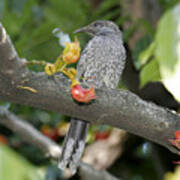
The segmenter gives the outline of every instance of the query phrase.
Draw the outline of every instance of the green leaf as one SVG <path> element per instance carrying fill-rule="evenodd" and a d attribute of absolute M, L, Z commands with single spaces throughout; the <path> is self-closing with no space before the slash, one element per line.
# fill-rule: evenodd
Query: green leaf
<path fill-rule="evenodd" d="M 160 68 L 160 72 L 162 80 L 163 83 L 168 90 L 179 102 L 180 100 L 180 17 L 180 5 L 177 5 L 172 9 L 166 12 L 164 16 L 161 19 L 159 23 L 157 32 L 156 37 L 156 45 L 157 43 L 155 54 Z"/>
<path fill-rule="evenodd" d="M 105 0 L 107 1 L 102 1 L 102 2 L 98 8 L 95 13 L 95 16 L 99 16 L 105 13 L 106 11 L 106 15 L 108 11 L 108 14 L 114 12 L 109 10 L 113 8 L 113 7 L 117 7 L 119 4 L 119 0 Z M 120 15 L 120 10 L 119 13 Z M 119 8 L 118 9 L 119 11 Z"/>
<path fill-rule="evenodd" d="M 4 145 L 0 145 L 0 179 L 3 180 L 11 180 L 9 179 L 16 180 L 43 180 L 45 176 L 45 173 L 43 172 L 38 172 L 41 171 L 37 168 L 31 165 L 31 164 L 16 153 L 13 151 L 8 147 Z"/>
<path fill-rule="evenodd" d="M 4 17 L 3 16 L 4 9 L 5 3 L 4 1 L 6 0 L 1 0 L 0 3 L 0 18 Z"/>
<path fill-rule="evenodd" d="M 140 53 L 138 58 L 139 62 L 139 66 L 141 67 L 141 66 L 145 65 L 152 56 L 154 52 L 155 48 L 155 42 L 152 42 L 147 49 L 146 49 Z"/>
<path fill-rule="evenodd" d="M 144 66 L 140 73 L 140 87 L 142 88 L 144 86 L 149 82 L 153 82 L 160 81 L 161 78 L 160 77 L 159 67 L 157 59 L 154 58 L 154 59 L 149 62 L 146 66 Z"/>
<path fill-rule="evenodd" d="M 141 62 L 142 60 L 140 56 L 141 53 L 144 53 L 144 50 L 145 52 L 148 47 L 149 49 L 149 46 L 152 42 L 152 38 L 151 36 L 147 34 L 148 35 L 146 35 L 139 39 L 135 45 L 135 47 L 134 47 L 132 52 L 133 62 L 134 65 L 137 70 L 140 70 L 145 63 L 147 63 L 147 61 L 143 62 L 143 63 Z"/>
<path fill-rule="evenodd" d="M 78 3 L 76 1 L 70 0 L 62 1 L 52 0 L 48 0 L 49 5 L 44 8 L 44 11 L 46 20 L 47 20 L 53 23 L 62 30 L 69 33 L 85 24 L 87 21 L 86 10 L 82 4 L 83 2 L 81 0 L 82 3 Z"/>

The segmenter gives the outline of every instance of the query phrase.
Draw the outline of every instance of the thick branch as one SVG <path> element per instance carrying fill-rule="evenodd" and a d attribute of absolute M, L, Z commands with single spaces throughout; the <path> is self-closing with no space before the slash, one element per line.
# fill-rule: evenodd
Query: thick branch
<path fill-rule="evenodd" d="M 36 146 L 40 148 L 40 150 L 44 151 L 44 153 L 52 158 L 57 160 L 60 156 L 61 152 L 61 147 L 59 146 L 51 140 L 43 135 L 41 133 L 28 123 L 13 114 L 6 109 L 2 107 L 0 107 L 0 124 L 1 124 L 10 129 L 14 132 L 18 134 L 27 142 Z M 101 180 L 99 179 L 106 180 L 119 180 L 105 171 L 98 171 L 92 167 L 84 163 L 80 164 L 79 174 L 81 175 L 82 179 L 88 179 L 86 180 L 94 179 Z"/>
<path fill-rule="evenodd" d="M 67 115 L 86 120 L 92 123 L 101 124 L 106 124 L 123 129 L 129 132 L 140 136 L 167 147 L 173 151 L 178 152 L 169 144 L 168 139 L 174 137 L 174 132 L 180 128 L 180 116 L 166 109 L 149 102 L 144 101 L 134 94 L 128 91 L 107 89 L 96 90 L 98 98 L 90 104 L 84 105 L 80 105 L 72 100 L 68 80 L 57 74 L 58 80 L 55 80 L 42 73 L 33 73 L 27 70 L 27 69 L 24 65 L 24 60 L 19 59 L 8 36 L 2 26 L 0 26 L 0 99 L 3 100 L 36 107 L 47 110 L 54 111 Z M 24 86 L 33 88 L 38 92 L 36 93 L 29 90 L 19 88 L 20 86 Z"/>

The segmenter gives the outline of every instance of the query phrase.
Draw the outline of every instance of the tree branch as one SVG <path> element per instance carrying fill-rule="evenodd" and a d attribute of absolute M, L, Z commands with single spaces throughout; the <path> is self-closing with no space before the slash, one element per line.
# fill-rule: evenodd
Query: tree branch
<path fill-rule="evenodd" d="M 43 135 L 31 125 L 27 122 L 14 115 L 14 114 L 10 112 L 6 109 L 2 107 L 0 107 L 0 124 L 1 124 L 8 128 L 19 135 L 27 142 L 31 144 L 33 144 L 45 153 L 46 155 L 51 157 L 52 158 L 57 160 L 60 156 L 61 152 L 61 148 L 55 143 L 48 138 Z"/>
<path fill-rule="evenodd" d="M 61 154 L 61 147 L 57 144 L 48 138 L 43 135 L 31 125 L 27 122 L 21 119 L 12 113 L 7 110 L 6 108 L 0 107 L 0 124 L 1 124 L 10 129 L 14 132 L 18 134 L 27 142 L 34 145 L 44 152 L 44 153 L 52 158 L 58 160 Z M 88 165 L 84 163 L 81 163 L 80 166 L 79 173 L 82 178 L 87 180 L 94 179 L 101 180 L 99 179 L 106 180 L 119 180 L 105 171 L 99 171 Z"/>
<path fill-rule="evenodd" d="M 0 25 L 0 99 L 6 101 L 14 102 L 20 104 L 24 104 L 51 111 L 55 111 L 67 115 L 86 120 L 92 123 L 101 124 L 106 124 L 123 129 L 129 132 L 140 136 L 162 145 L 177 153 L 178 151 L 172 147 L 168 140 L 170 138 L 174 138 L 174 132 L 180 128 L 180 116 L 174 112 L 149 102 L 144 101 L 134 94 L 128 91 L 115 89 L 97 89 L 96 91 L 98 98 L 90 104 L 80 105 L 72 99 L 69 86 L 70 84 L 66 78 L 60 75 L 55 76 L 59 79 L 55 81 L 53 78 L 49 77 L 43 73 L 34 73 L 29 71 L 25 66 L 25 61 L 19 58 L 15 51 L 11 42 L 2 25 Z M 18 88 L 21 86 L 30 87 L 36 90 L 36 93 L 30 90 Z"/>
<path fill-rule="evenodd" d="M 113 176 L 106 171 L 104 170 L 99 171 L 95 169 L 91 166 L 86 165 L 88 164 L 82 163 L 80 165 L 79 174 L 82 178 L 84 180 L 93 180 L 91 179 L 96 180 L 120 180 L 120 179 Z"/>

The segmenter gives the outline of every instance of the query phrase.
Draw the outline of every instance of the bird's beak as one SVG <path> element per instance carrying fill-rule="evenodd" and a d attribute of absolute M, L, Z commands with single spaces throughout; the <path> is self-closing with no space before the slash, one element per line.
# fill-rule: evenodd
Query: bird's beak
<path fill-rule="evenodd" d="M 86 26 L 81 28 L 80 28 L 74 31 L 74 33 L 87 32 L 88 31 L 88 27 Z"/>

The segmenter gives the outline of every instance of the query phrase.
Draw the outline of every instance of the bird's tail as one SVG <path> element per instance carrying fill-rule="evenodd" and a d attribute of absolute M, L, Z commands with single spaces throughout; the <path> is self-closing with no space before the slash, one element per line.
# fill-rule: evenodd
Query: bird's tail
<path fill-rule="evenodd" d="M 78 120 L 72 119 L 71 122 L 70 127 L 66 136 L 65 139 L 63 147 L 62 154 L 59 161 L 58 166 L 59 168 L 63 169 L 68 168 L 70 169 L 72 174 L 75 174 L 81 158 L 84 148 L 85 144 L 85 140 L 88 128 L 88 123 L 82 120 Z"/>

